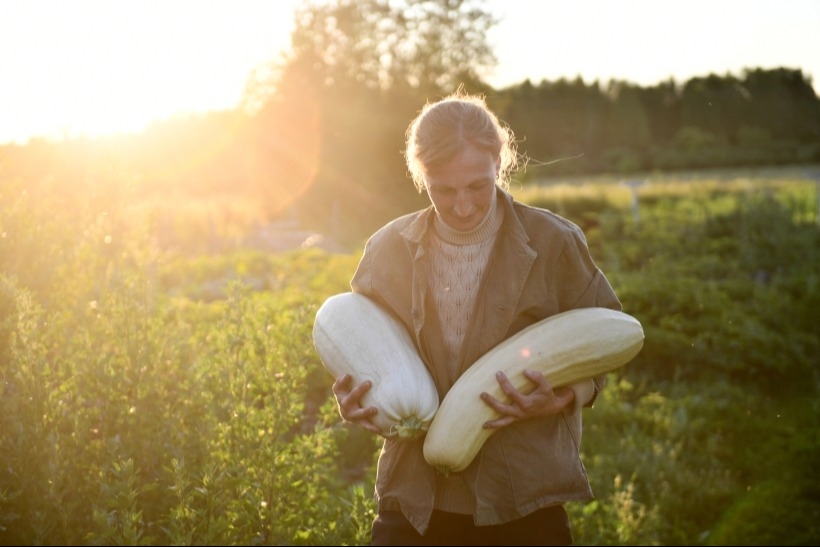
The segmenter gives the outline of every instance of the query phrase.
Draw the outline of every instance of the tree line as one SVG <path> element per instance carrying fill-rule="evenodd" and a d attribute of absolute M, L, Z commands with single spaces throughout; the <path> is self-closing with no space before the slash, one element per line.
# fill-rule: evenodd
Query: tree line
<path fill-rule="evenodd" d="M 531 157 L 547 160 L 583 154 L 584 162 L 560 162 L 550 166 L 551 172 L 564 173 L 615 172 L 628 173 L 637 171 L 804 163 L 820 161 L 820 103 L 809 78 L 798 69 L 746 69 L 741 76 L 712 74 L 691 79 L 680 85 L 671 80 L 648 88 L 612 80 L 605 87 L 596 82 L 587 84 L 580 79 L 534 84 L 526 82 L 502 91 L 500 95 L 507 103 L 504 113 L 509 124 L 528 137 L 523 146 Z"/>

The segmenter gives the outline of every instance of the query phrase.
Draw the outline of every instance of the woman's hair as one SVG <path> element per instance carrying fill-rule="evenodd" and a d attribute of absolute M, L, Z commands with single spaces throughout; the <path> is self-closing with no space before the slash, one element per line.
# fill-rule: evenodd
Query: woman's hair
<path fill-rule="evenodd" d="M 516 142 L 512 130 L 500 121 L 487 106 L 483 96 L 471 95 L 460 90 L 434 103 L 427 103 L 407 129 L 405 156 L 407 167 L 415 185 L 420 193 L 425 187 L 425 175 L 448 162 L 460 153 L 466 144 L 470 144 L 481 150 L 485 150 L 500 158 L 500 166 L 497 184 L 507 190 L 509 183 L 509 177 L 519 166 L 520 159 L 516 149 Z"/>

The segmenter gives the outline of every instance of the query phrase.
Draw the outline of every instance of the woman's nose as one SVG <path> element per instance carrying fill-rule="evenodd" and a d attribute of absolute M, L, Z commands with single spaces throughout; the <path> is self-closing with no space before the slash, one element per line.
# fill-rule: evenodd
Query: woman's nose
<path fill-rule="evenodd" d="M 461 217 L 466 217 L 470 215 L 473 211 L 473 205 L 466 193 L 461 193 L 457 195 L 454 209 L 456 214 Z"/>

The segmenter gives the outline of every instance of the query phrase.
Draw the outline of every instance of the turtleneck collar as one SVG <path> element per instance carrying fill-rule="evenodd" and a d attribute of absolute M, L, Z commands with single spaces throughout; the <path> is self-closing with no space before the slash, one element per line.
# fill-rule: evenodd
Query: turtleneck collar
<path fill-rule="evenodd" d="M 436 233 L 442 240 L 448 243 L 456 245 L 462 245 L 480 243 L 494 236 L 498 231 L 503 220 L 503 209 L 498 202 L 497 195 L 499 190 L 495 187 L 487 213 L 483 219 L 472 229 L 465 231 L 456 230 L 445 223 L 436 212 L 434 224 Z"/>

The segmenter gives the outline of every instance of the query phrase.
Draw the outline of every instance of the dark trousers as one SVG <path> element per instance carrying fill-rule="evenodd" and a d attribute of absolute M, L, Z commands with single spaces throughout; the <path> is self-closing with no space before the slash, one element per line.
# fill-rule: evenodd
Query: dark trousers
<path fill-rule="evenodd" d="M 501 525 L 476 526 L 471 515 L 456 514 L 440 511 L 434 511 L 428 528 L 423 536 L 419 534 L 399 511 L 384 511 L 379 513 L 372 525 L 372 536 L 371 545 L 428 545 L 432 546 L 461 545 L 571 545 L 573 540 L 569 521 L 566 512 L 562 506 L 558 505 L 539 510 L 519 519 Z"/>

